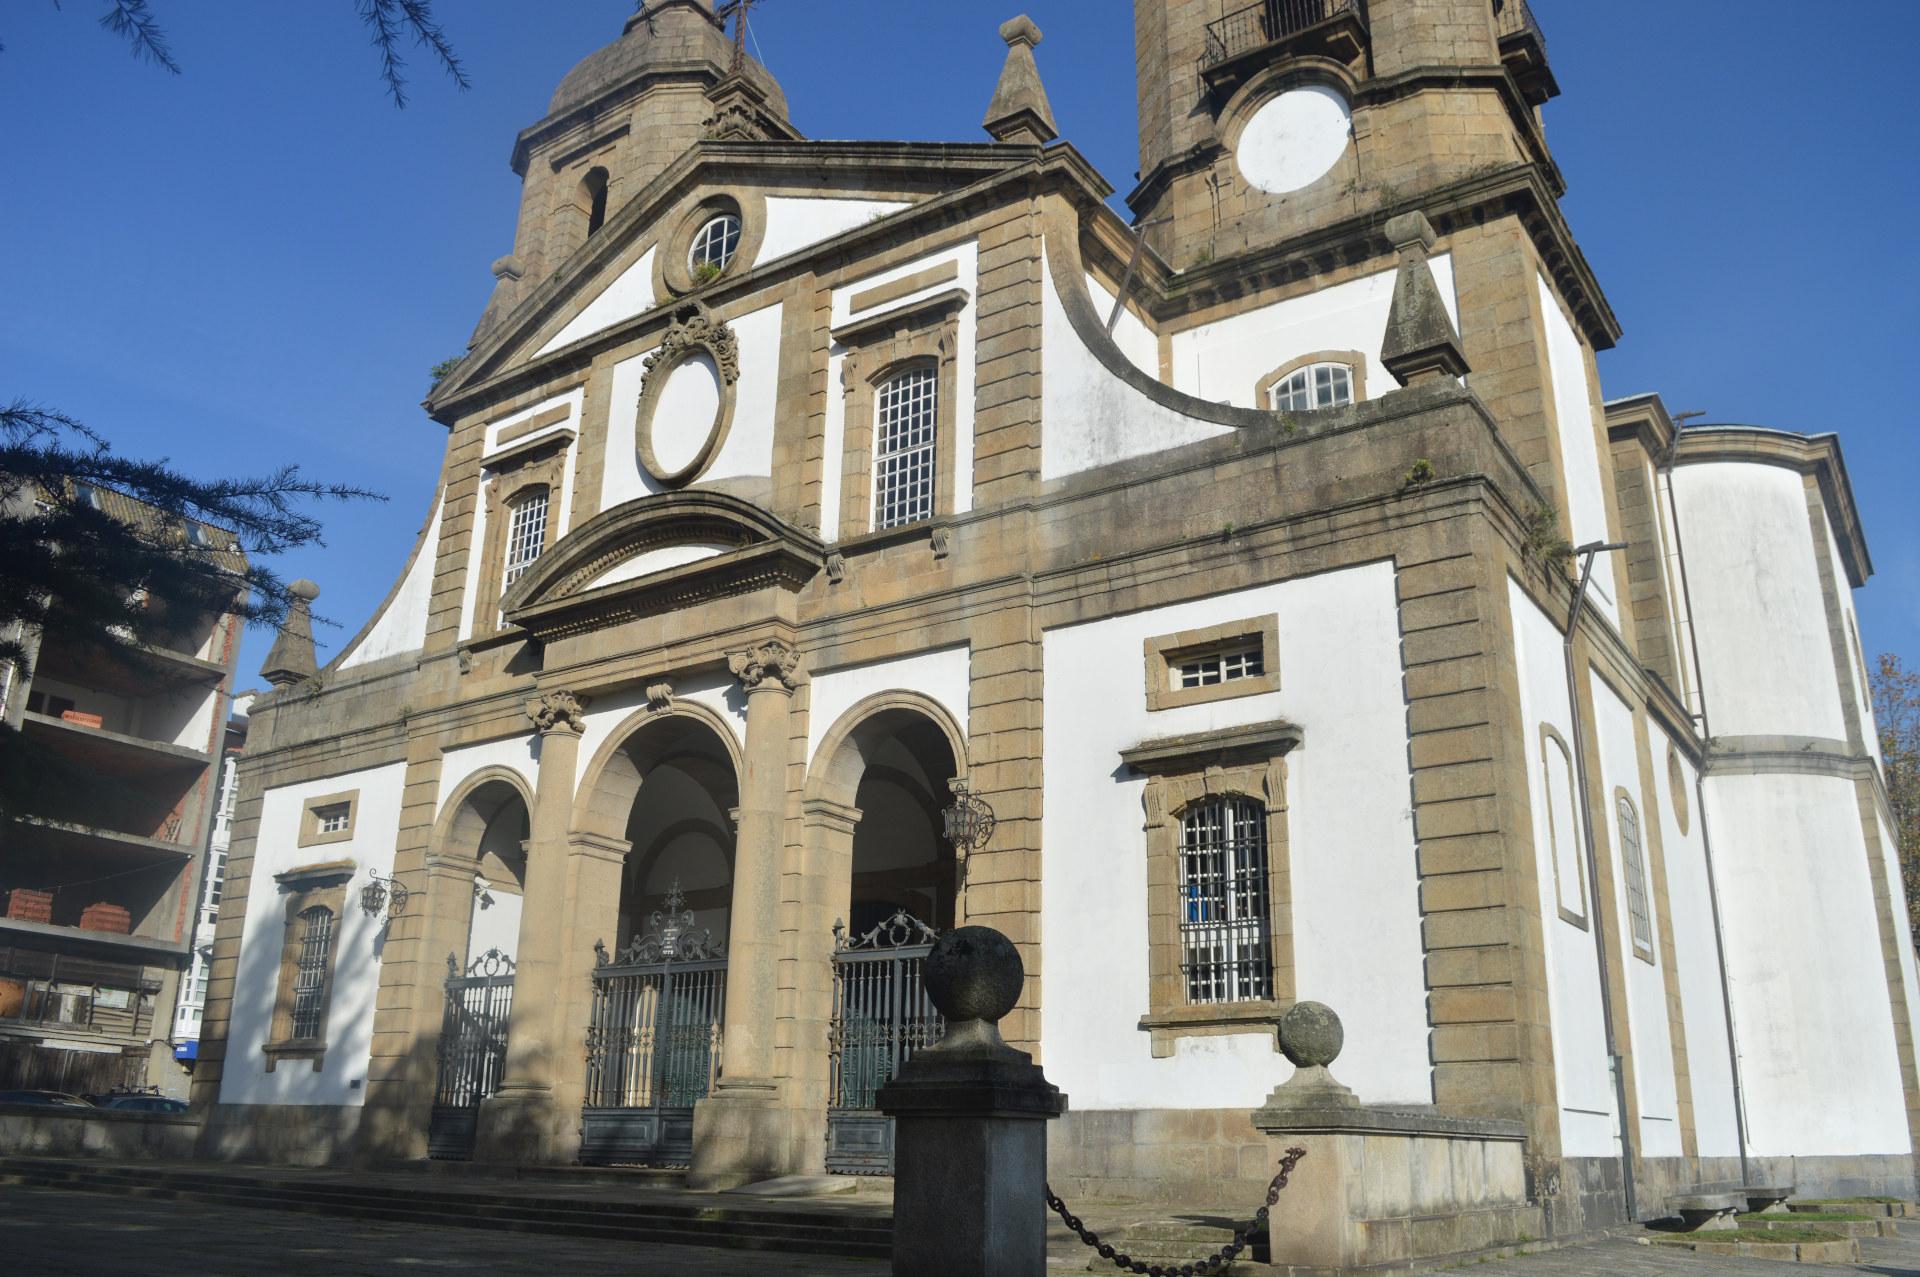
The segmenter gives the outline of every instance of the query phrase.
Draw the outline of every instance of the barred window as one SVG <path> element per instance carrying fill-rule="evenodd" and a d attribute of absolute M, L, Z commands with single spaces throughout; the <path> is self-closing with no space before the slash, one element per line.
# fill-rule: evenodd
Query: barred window
<path fill-rule="evenodd" d="M 1175 688 L 1182 689 L 1213 686 L 1232 681 L 1260 676 L 1266 672 L 1261 649 L 1257 646 L 1217 650 L 1199 654 L 1180 661 L 1175 671 Z"/>
<path fill-rule="evenodd" d="M 1629 916 L 1633 943 L 1636 952 L 1651 960 L 1653 948 L 1651 921 L 1641 844 L 1640 823 L 1634 803 L 1622 792 L 1616 799 Z"/>
<path fill-rule="evenodd" d="M 1182 817 L 1180 855 L 1182 969 L 1189 1003 L 1214 1003 L 1267 999 L 1273 996 L 1265 805 L 1243 797 L 1208 798 L 1188 808 Z"/>
<path fill-rule="evenodd" d="M 334 914 L 324 907 L 316 906 L 303 911 L 297 916 L 302 928 L 295 976 L 290 1035 L 295 1040 L 318 1038 L 323 1017 L 327 974 L 334 933 Z"/>
<path fill-rule="evenodd" d="M 503 586 L 509 587 L 539 558 L 544 546 L 548 514 L 548 492 L 542 488 L 516 500 L 510 508 Z"/>
<path fill-rule="evenodd" d="M 741 239 L 742 221 L 737 215 L 726 213 L 712 218 L 702 225 L 693 238 L 688 257 L 688 267 L 698 277 L 704 268 L 711 272 L 723 271 L 730 263 Z"/>
<path fill-rule="evenodd" d="M 936 407 L 936 372 L 930 366 L 906 371 L 886 381 L 878 388 L 874 462 L 874 530 L 879 530 L 930 518 L 934 512 Z"/>
<path fill-rule="evenodd" d="M 1298 370 L 1272 386 L 1270 392 L 1273 409 L 1283 411 L 1303 411 L 1349 404 L 1353 399 L 1353 376 L 1351 368 L 1344 364 L 1327 362 L 1313 364 Z"/>

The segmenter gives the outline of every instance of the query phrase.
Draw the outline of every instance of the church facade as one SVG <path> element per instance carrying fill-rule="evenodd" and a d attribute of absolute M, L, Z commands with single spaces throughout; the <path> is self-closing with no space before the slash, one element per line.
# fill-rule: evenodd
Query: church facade
<path fill-rule="evenodd" d="M 276 649 L 251 718 L 194 1088 L 210 1154 L 684 1164 L 705 1185 L 827 1169 L 885 1173 L 888 1135 L 871 1090 L 934 1027 L 913 965 L 929 935 L 964 922 L 998 927 L 1022 949 L 1028 989 L 1002 1028 L 1071 1099 L 1051 1134 L 1055 1186 L 1231 1205 L 1257 1200 L 1271 1168 L 1247 1114 L 1291 1074 L 1273 1025 L 1298 1000 L 1332 1006 L 1347 1033 L 1334 1073 L 1367 1105 L 1476 1123 L 1524 1144 L 1527 1193 L 1564 1232 L 1639 1214 L 1696 1187 L 1793 1183 L 1802 1194 L 1912 1191 L 1919 992 L 1851 596 L 1872 572 L 1837 439 L 1742 426 L 1677 428 L 1657 396 L 1605 400 L 1594 361 L 1621 330 L 1563 217 L 1541 111 L 1558 89 L 1524 0 L 1136 0 L 1141 167 L 1131 227 L 1105 205 L 1112 188 L 1054 128 L 1026 19 L 1015 19 L 980 143 L 810 142 L 769 74 L 739 51 L 705 0 L 659 0 L 572 72 L 513 152 L 525 184 L 517 238 L 466 356 L 428 400 L 448 439 L 439 486 L 407 565 L 378 611 L 323 669 L 297 629 Z"/>

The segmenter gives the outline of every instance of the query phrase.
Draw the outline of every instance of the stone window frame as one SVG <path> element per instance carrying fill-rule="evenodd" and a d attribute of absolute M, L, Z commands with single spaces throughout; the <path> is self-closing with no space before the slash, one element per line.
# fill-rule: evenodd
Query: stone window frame
<path fill-rule="evenodd" d="M 565 430 L 543 435 L 511 451 L 483 459 L 484 539 L 479 590 L 472 629 L 476 637 L 499 631 L 502 624 L 500 604 L 507 588 L 504 581 L 510 511 L 515 502 L 540 487 L 546 490 L 550 508 L 543 534 L 541 551 L 528 570 L 550 551 L 558 538 L 566 464 L 575 434 Z"/>
<path fill-rule="evenodd" d="M 886 529 L 889 533 L 908 528 L 922 528 L 954 514 L 956 485 L 957 377 L 959 318 L 969 295 L 962 289 L 951 289 L 920 302 L 851 323 L 831 334 L 842 347 L 843 443 L 839 540 L 848 540 L 874 533 L 873 450 L 880 385 L 918 366 L 935 370 L 935 485 L 932 517 Z"/>
<path fill-rule="evenodd" d="M 309 1060 L 313 1072 L 321 1072 L 328 1047 L 327 1032 L 334 982 L 346 917 L 347 887 L 357 867 L 353 860 L 342 860 L 298 867 L 275 875 L 275 881 L 286 895 L 276 991 L 267 1037 L 261 1048 L 266 1058 L 265 1072 L 275 1072 L 281 1060 Z M 295 992 L 304 934 L 299 922 L 303 914 L 314 908 L 326 909 L 334 915 L 332 938 L 326 957 L 317 1035 L 301 1038 L 292 1037 Z"/>
<path fill-rule="evenodd" d="M 358 789 L 310 797 L 303 803 L 296 846 L 302 848 L 346 842 L 353 837 L 358 815 Z M 322 831 L 320 811 L 345 804 L 348 809 L 345 828 L 331 831 Z"/>
<path fill-rule="evenodd" d="M 1146 702 L 1150 712 L 1278 691 L 1281 687 L 1277 613 L 1271 613 L 1145 639 L 1143 643 Z M 1258 645 L 1262 659 L 1263 674 L 1192 688 L 1180 688 L 1173 686 L 1173 670 L 1183 661 L 1204 652 L 1248 646 L 1250 640 Z"/>
<path fill-rule="evenodd" d="M 1690 833 L 1690 802 L 1680 756 L 1676 747 L 1670 741 L 1667 757 L 1667 769 L 1672 811 L 1680 834 L 1685 837 Z"/>
<path fill-rule="evenodd" d="M 1137 1026 L 1149 1035 L 1152 1058 L 1173 1057 L 1179 1038 L 1241 1034 L 1272 1027 L 1296 999 L 1289 841 L 1286 754 L 1302 741 L 1300 730 L 1289 722 L 1272 722 L 1144 742 L 1120 753 L 1128 767 L 1148 778 L 1142 796 L 1147 864 L 1149 1007 Z M 1263 804 L 1266 818 L 1271 999 L 1199 1004 L 1187 1003 L 1181 964 L 1182 946 L 1179 899 L 1182 816 L 1194 803 L 1218 797 L 1244 797 Z"/>
<path fill-rule="evenodd" d="M 1584 852 L 1579 840 L 1579 798 L 1572 749 L 1560 732 L 1549 723 L 1543 721 L 1539 726 L 1541 753 L 1544 812 L 1547 825 L 1549 861 L 1553 871 L 1557 914 L 1561 920 L 1582 930 L 1589 930 L 1587 903 L 1589 899 Z M 1564 885 L 1561 878 L 1558 836 L 1554 826 L 1550 745 L 1562 751 L 1566 761 L 1569 806 L 1572 810 L 1575 829 L 1568 831 L 1576 840 L 1572 860 L 1576 872 L 1579 910 L 1570 910 L 1567 906 Z"/>
<path fill-rule="evenodd" d="M 1356 350 L 1324 350 L 1305 354 L 1281 365 L 1258 380 L 1255 389 L 1255 408 L 1267 411 L 1282 411 L 1273 407 L 1270 399 L 1272 388 L 1302 369 L 1321 363 L 1340 364 L 1348 367 L 1351 379 L 1352 397 L 1350 404 L 1366 401 L 1366 354 Z"/>
<path fill-rule="evenodd" d="M 767 220 L 764 192 L 726 187 L 705 192 L 691 202 L 671 222 L 671 229 L 658 240 L 654 269 L 656 298 L 683 297 L 725 279 L 744 273 L 755 266 L 764 240 Z M 741 219 L 740 237 L 727 267 L 710 280 L 696 281 L 688 258 L 695 237 L 703 226 L 715 217 L 729 213 Z"/>
<path fill-rule="evenodd" d="M 1623 880 L 1622 891 L 1626 899 L 1626 926 L 1628 946 L 1634 957 L 1656 966 L 1655 948 L 1657 937 L 1654 903 L 1647 866 L 1648 858 L 1646 823 L 1639 804 L 1624 787 L 1616 786 L 1613 793 L 1616 836 L 1619 846 Z M 1623 807 L 1633 821 L 1633 855 L 1628 855 L 1627 826 L 1622 819 Z M 1637 914 L 1632 906 L 1637 888 L 1641 909 Z M 1645 926 L 1645 940 L 1638 934 L 1637 925 Z"/>

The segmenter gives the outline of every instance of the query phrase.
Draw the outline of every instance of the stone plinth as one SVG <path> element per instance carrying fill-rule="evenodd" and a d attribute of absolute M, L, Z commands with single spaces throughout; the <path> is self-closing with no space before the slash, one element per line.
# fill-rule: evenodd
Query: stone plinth
<path fill-rule="evenodd" d="M 896 1120 L 893 1272 L 902 1277 L 1029 1277 L 1046 1271 L 1046 1122 L 1064 1112 L 1066 1100 L 1025 1053 L 1006 1046 L 994 1025 L 1017 1001 L 1024 976 L 1018 952 L 1005 936 L 987 927 L 963 927 L 942 935 L 926 962 L 928 996 L 949 1020 L 942 1041 L 914 1055 L 878 1094 L 878 1107 Z"/>

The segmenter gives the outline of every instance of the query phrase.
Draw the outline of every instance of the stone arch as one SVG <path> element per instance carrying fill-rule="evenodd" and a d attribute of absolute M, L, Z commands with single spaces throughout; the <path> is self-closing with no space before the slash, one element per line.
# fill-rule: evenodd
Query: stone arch
<path fill-rule="evenodd" d="M 823 735 L 810 760 L 806 793 L 807 800 L 825 800 L 852 806 L 859 780 L 879 734 L 873 729 L 888 718 L 907 713 L 922 715 L 941 731 L 952 754 L 956 780 L 968 779 L 968 759 L 965 733 L 946 706 L 926 694 L 901 688 L 871 694 L 847 709 Z"/>
<path fill-rule="evenodd" d="M 732 724 L 722 715 L 704 704 L 682 700 L 663 707 L 644 706 L 630 714 L 610 734 L 583 771 L 576 793 L 570 826 L 574 834 L 591 834 L 614 839 L 623 838 L 627 820 L 642 780 L 641 768 L 626 748 L 650 727 L 676 718 L 704 725 L 719 739 L 732 768 L 732 782 L 737 795 L 743 771 L 743 757 L 739 738 Z"/>
<path fill-rule="evenodd" d="M 532 788 L 524 776 L 512 767 L 496 764 L 482 767 L 463 779 L 443 804 L 429 840 L 430 912 L 436 922 L 435 953 L 465 954 L 459 964 L 492 947 L 510 955 L 518 953 L 521 906 L 527 883 L 525 840 L 529 835 L 533 803 Z M 517 812 L 519 820 L 503 823 Z"/>
<path fill-rule="evenodd" d="M 501 805 L 510 796 L 517 796 L 530 816 L 534 803 L 532 787 L 517 769 L 494 763 L 480 768 L 462 780 L 442 804 L 429 841 L 429 856 L 465 855 L 461 848 L 480 846 L 488 827 L 499 814 Z M 483 810 L 490 799 L 496 803 L 492 811 Z"/>

